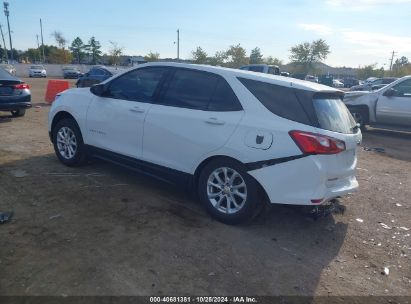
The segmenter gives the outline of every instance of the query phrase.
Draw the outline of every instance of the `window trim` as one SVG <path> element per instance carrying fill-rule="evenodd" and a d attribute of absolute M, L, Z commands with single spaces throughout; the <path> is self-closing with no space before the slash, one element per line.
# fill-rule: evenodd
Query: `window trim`
<path fill-rule="evenodd" d="M 166 106 L 178 108 L 195 110 L 199 111 L 210 112 L 234 112 L 243 111 L 243 107 L 235 91 L 227 80 L 222 76 L 218 74 L 207 71 L 187 68 L 181 67 L 171 67 L 170 71 L 164 82 L 155 102 L 156 104 Z M 187 71 L 200 73 L 210 75 L 217 78 L 217 83 L 211 96 L 210 100 L 205 108 L 201 109 L 189 107 L 174 105 L 169 105 L 162 102 L 165 94 L 169 88 L 172 81 L 177 71 Z M 232 91 L 236 99 L 237 107 L 238 105 L 238 110 L 230 111 L 226 111 L 218 110 L 220 111 L 209 110 L 210 104 L 215 95 L 219 81 L 225 81 L 226 83 Z"/>
<path fill-rule="evenodd" d="M 119 100 L 123 100 L 137 102 L 153 104 L 155 104 L 158 98 L 161 89 L 164 84 L 170 73 L 170 67 L 166 66 L 148 66 L 146 67 L 139 67 L 118 75 L 118 76 L 106 83 L 105 84 L 105 90 L 109 90 L 110 86 L 111 85 L 113 81 L 115 81 L 121 77 L 125 76 L 133 72 L 146 70 L 151 69 L 159 69 L 157 68 L 165 69 L 165 73 L 158 83 L 156 88 L 152 97 L 149 101 L 145 100 L 125 99 L 106 96 L 106 92 L 102 97 L 105 98 L 109 98 Z"/>

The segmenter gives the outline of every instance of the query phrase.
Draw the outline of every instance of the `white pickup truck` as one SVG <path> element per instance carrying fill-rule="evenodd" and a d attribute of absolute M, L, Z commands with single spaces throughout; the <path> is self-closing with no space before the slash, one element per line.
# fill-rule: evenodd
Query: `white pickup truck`
<path fill-rule="evenodd" d="M 404 131 L 411 131 L 411 76 L 405 76 L 382 88 L 376 91 L 368 92 L 359 91 L 347 92 L 344 98 L 344 102 L 358 123 L 365 129 L 367 125 L 393 130 Z"/>

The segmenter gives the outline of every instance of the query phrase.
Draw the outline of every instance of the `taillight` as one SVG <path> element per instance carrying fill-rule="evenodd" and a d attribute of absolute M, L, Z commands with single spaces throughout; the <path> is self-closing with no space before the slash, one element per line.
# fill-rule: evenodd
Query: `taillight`
<path fill-rule="evenodd" d="M 292 138 L 304 154 L 336 154 L 341 152 L 346 149 L 345 143 L 343 141 L 330 137 L 318 134 L 300 131 L 290 131 L 289 133 Z"/>
<path fill-rule="evenodd" d="M 23 83 L 21 84 L 17 84 L 13 86 L 13 88 L 19 90 L 30 89 L 30 86 L 27 84 Z"/>

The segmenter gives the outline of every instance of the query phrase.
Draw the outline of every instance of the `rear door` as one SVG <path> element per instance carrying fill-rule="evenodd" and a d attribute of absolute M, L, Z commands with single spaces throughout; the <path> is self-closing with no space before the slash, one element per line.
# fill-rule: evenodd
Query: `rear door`
<path fill-rule="evenodd" d="M 165 86 L 156 105 L 151 107 L 145 121 L 143 145 L 143 158 L 153 163 L 180 171 L 190 173 L 194 165 L 202 156 L 222 147 L 233 133 L 243 114 L 242 108 L 235 94 L 225 79 L 215 74 L 189 69 L 175 69 L 169 80 Z"/>
<path fill-rule="evenodd" d="M 411 127 L 411 79 L 407 79 L 391 87 L 391 89 L 395 89 L 395 94 L 392 96 L 388 96 L 384 93 L 380 96 L 377 102 L 376 114 L 378 123 L 404 126 Z"/>
<path fill-rule="evenodd" d="M 96 96 L 89 107 L 87 115 L 87 134 L 88 144 L 106 150 L 114 152 L 131 157 L 138 158 L 142 156 L 142 144 L 144 120 L 152 103 L 158 87 L 168 70 L 167 68 L 159 67 L 147 67 L 149 68 L 136 69 L 120 76 L 114 79 L 107 84 L 107 90 L 103 97 Z"/>

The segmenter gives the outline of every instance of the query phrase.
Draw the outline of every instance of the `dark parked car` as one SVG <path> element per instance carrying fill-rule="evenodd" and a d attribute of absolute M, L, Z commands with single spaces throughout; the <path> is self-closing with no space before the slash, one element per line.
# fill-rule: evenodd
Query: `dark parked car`
<path fill-rule="evenodd" d="M 384 78 L 378 78 L 374 80 L 371 82 L 365 82 L 364 84 L 351 87 L 350 90 L 351 91 L 368 91 L 377 90 L 393 82 L 399 78 L 391 77 L 386 77 Z"/>
<path fill-rule="evenodd" d="M 344 87 L 346 88 L 350 88 L 354 86 L 358 86 L 360 84 L 358 79 L 352 78 L 345 78 L 343 79 Z"/>
<path fill-rule="evenodd" d="M 107 79 L 120 72 L 122 70 L 120 70 L 116 68 L 112 68 L 101 66 L 97 66 L 99 67 L 94 67 L 88 72 L 79 78 L 76 84 L 78 88 L 85 87 L 90 87 L 103 81 Z"/>
<path fill-rule="evenodd" d="M 76 67 L 71 67 L 67 66 L 69 67 L 63 67 L 63 75 L 64 79 L 77 79 L 83 75 Z"/>
<path fill-rule="evenodd" d="M 14 117 L 24 116 L 26 109 L 31 107 L 31 93 L 29 89 L 29 85 L 25 83 L 16 77 L 10 74 L 2 69 L 0 69 L 0 111 L 11 112 Z"/>

